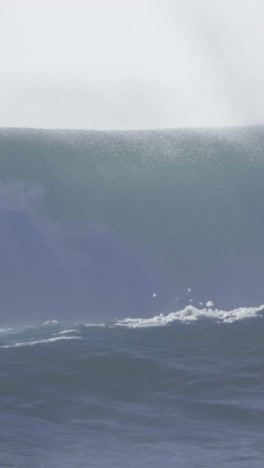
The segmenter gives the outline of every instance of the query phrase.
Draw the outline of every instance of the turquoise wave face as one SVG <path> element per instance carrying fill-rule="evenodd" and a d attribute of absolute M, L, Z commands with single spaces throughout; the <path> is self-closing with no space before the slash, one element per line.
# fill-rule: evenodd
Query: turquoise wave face
<path fill-rule="evenodd" d="M 59 131 L 10 129 L 0 129 L 0 204 L 1 306 L 6 319 L 39 320 L 47 309 L 56 309 L 60 314 L 95 315 L 105 318 L 131 315 L 138 316 L 174 310 L 190 300 L 196 305 L 209 299 L 214 300 L 221 308 L 263 304 L 264 252 L 263 246 L 264 152 L 264 131 L 262 127 L 213 130 L 174 130 L 127 132 Z"/>

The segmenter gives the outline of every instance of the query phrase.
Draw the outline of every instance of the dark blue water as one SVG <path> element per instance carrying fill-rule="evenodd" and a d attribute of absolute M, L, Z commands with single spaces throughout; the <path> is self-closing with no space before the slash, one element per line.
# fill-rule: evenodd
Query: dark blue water
<path fill-rule="evenodd" d="M 264 334 L 263 309 L 243 309 L 226 312 L 207 308 L 200 310 L 190 307 L 183 311 L 167 316 L 160 316 L 150 319 L 117 321 L 106 324 L 78 324 L 64 325 L 53 322 L 34 328 L 3 330 L 0 336 L 0 395 L 1 415 L 0 438 L 0 467 L 118 467 L 209 467 L 247 468 L 263 466 L 264 398 Z"/>

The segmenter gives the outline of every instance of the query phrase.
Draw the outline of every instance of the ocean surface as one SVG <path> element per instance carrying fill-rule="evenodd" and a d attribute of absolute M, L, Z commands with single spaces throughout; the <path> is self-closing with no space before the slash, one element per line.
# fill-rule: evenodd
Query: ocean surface
<path fill-rule="evenodd" d="M 264 456 L 264 246 L 264 128 L 259 126 L 228 129 L 192 129 L 114 132 L 14 129 L 0 129 L 0 467 L 37 468 L 121 467 L 188 468 L 262 468 Z"/>
<path fill-rule="evenodd" d="M 79 467 L 140 467 L 231 467 L 262 467 L 264 455 L 263 439 L 264 425 L 264 374 L 263 370 L 264 350 L 264 308 L 216 312 L 211 309 L 196 310 L 192 306 L 170 316 L 136 320 L 121 320 L 105 324 L 72 324 L 67 326 L 56 322 L 48 322 L 38 327 L 2 330 L 0 336 L 0 394 L 1 416 L 0 439 L 0 467 L 50 467 L 54 468 Z"/>

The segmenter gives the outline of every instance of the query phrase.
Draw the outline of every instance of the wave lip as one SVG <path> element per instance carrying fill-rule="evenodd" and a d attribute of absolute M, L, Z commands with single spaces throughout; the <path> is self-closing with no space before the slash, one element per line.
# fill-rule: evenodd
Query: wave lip
<path fill-rule="evenodd" d="M 264 316 L 264 305 L 257 307 L 242 307 L 234 309 L 230 311 L 208 308 L 199 309 L 193 306 L 189 305 L 182 310 L 165 315 L 161 314 L 148 319 L 138 318 L 134 319 L 130 318 L 119 320 L 115 323 L 116 326 L 120 326 L 130 328 L 159 327 L 166 326 L 174 322 L 190 323 L 195 322 L 201 319 L 207 319 L 222 323 L 231 323 L 242 320 Z"/>

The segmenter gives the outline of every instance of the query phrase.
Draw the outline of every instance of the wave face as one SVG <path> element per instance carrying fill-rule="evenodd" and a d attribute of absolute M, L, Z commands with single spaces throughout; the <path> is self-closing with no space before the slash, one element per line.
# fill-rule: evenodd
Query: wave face
<path fill-rule="evenodd" d="M 20 322 L 37 323 L 48 316 L 68 320 L 74 315 L 77 319 L 102 320 L 125 316 L 146 317 L 178 310 L 189 303 L 199 307 L 210 299 L 220 308 L 254 307 L 263 303 L 264 254 L 263 243 L 264 221 L 263 210 L 264 188 L 264 127 L 212 130 L 179 130 L 114 132 L 76 131 L 57 131 L 0 129 L 0 258 L 0 305 L 2 313 L 2 326 Z"/>
<path fill-rule="evenodd" d="M 206 468 L 234 468 L 263 467 L 263 443 L 264 417 L 263 412 L 264 307 L 255 310 L 249 309 L 227 311 L 213 315 L 211 310 L 185 309 L 175 317 L 168 316 L 159 321 L 157 317 L 135 321 L 127 319 L 105 323 L 63 324 L 54 320 L 37 327 L 4 330 L 0 331 L 0 371 L 1 375 L 0 396 L 1 423 L 0 432 L 0 466 L 41 467 L 44 463 L 52 468 L 127 466 L 131 468 L 142 466 L 158 468 L 162 466 L 185 468 L 202 466 Z"/>

